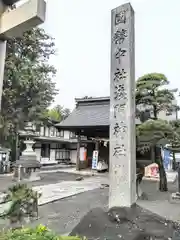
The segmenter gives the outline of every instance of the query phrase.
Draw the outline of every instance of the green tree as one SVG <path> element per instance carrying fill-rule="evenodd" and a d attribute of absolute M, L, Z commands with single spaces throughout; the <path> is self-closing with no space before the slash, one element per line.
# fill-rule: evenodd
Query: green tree
<path fill-rule="evenodd" d="M 170 121 L 170 123 L 175 133 L 173 138 L 172 139 L 170 143 L 166 148 L 172 152 L 173 160 L 173 168 L 175 171 L 176 167 L 175 153 L 179 153 L 180 151 L 180 120 L 172 120 L 174 121 Z"/>
<path fill-rule="evenodd" d="M 42 195 L 28 187 L 26 184 L 17 184 L 10 187 L 9 186 L 8 192 L 4 199 L 5 202 L 11 202 L 9 209 L 8 209 L 3 213 L 3 217 L 5 218 L 9 218 L 11 223 L 11 224 L 16 223 L 20 223 L 21 225 L 25 217 L 38 217 L 38 198 Z"/>
<path fill-rule="evenodd" d="M 49 64 L 49 59 L 55 52 L 54 40 L 40 28 L 36 28 L 25 33 L 22 37 L 10 39 L 7 43 L 7 49 L 5 69 L 2 100 L 1 117 L 1 140 L 7 138 L 8 135 L 15 136 L 19 129 L 23 127 L 25 121 L 37 121 L 41 119 L 43 113 L 52 102 L 57 92 L 53 78 L 56 74 L 56 70 L 53 66 Z M 7 129 L 5 134 L 3 128 Z"/>
<path fill-rule="evenodd" d="M 174 93 L 177 92 L 177 89 L 170 89 L 164 87 L 168 86 L 169 82 L 164 74 L 158 73 L 150 73 L 152 74 L 148 74 L 144 75 L 137 80 L 136 85 L 136 105 L 142 104 L 146 109 L 146 107 L 150 107 L 153 111 L 154 119 L 158 119 L 158 113 L 163 110 L 167 112 L 168 113 L 172 112 L 175 108 L 176 107 L 173 103 L 173 99 L 174 101 L 175 99 Z"/>
<path fill-rule="evenodd" d="M 55 108 L 51 108 L 53 109 L 48 110 L 46 114 L 46 116 L 52 120 L 54 120 L 60 122 L 61 120 L 61 112 L 57 111 Z"/>
<path fill-rule="evenodd" d="M 53 120 L 59 121 L 59 122 L 67 118 L 70 114 L 71 113 L 70 109 L 66 108 L 65 108 L 62 106 L 60 105 L 58 105 L 48 111 L 47 114 L 47 116 L 51 118 Z"/>
<path fill-rule="evenodd" d="M 71 111 L 69 108 L 63 108 L 62 113 L 62 119 L 64 120 L 65 119 L 70 115 Z"/>
<path fill-rule="evenodd" d="M 172 139 L 177 138 L 179 138 L 179 136 L 174 130 L 171 124 L 170 125 L 167 121 L 161 120 L 148 120 L 137 127 L 137 144 L 139 148 L 139 149 L 143 149 L 143 146 L 146 146 L 146 150 L 148 145 L 149 149 L 151 147 L 155 150 L 156 160 L 157 163 L 159 168 L 160 179 L 159 190 L 162 191 L 166 191 L 168 190 L 167 185 L 167 180 L 165 170 L 163 164 L 163 160 L 161 154 L 161 149 L 160 147 L 172 142 Z"/>

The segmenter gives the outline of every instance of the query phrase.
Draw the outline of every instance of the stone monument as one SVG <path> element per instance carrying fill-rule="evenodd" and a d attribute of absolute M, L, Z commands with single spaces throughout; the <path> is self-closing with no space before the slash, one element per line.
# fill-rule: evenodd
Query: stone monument
<path fill-rule="evenodd" d="M 14 174 L 15 179 L 19 181 L 22 180 L 31 181 L 35 181 L 40 180 L 39 172 L 38 170 L 41 166 L 40 162 L 38 160 L 37 162 L 37 157 L 35 152 L 33 150 L 33 148 L 32 148 L 35 142 L 34 140 L 33 140 L 36 135 L 34 129 L 33 131 L 33 126 L 31 122 L 29 122 L 26 124 L 25 131 L 26 140 L 24 140 L 24 144 L 26 145 L 26 149 L 22 152 L 22 156 L 20 156 L 19 160 L 16 161 L 15 168 L 15 176 Z"/>
<path fill-rule="evenodd" d="M 136 201 L 136 144 L 135 121 L 135 64 L 134 41 L 134 12 L 130 4 L 128 3 L 112 10 L 111 17 L 111 71 L 110 94 L 110 167 L 109 174 L 110 179 L 109 202 L 109 208 L 116 207 L 131 207 Z"/>
<path fill-rule="evenodd" d="M 135 204 L 136 198 L 136 145 L 135 122 L 135 91 L 134 62 L 134 14 L 130 4 L 125 4 L 112 11 L 112 26 L 111 83 L 111 97 L 110 101 L 111 107 L 110 132 L 110 167 L 109 171 L 110 175 L 109 211 L 105 212 L 101 207 L 92 209 L 88 212 L 76 227 L 71 231 L 70 236 L 86 236 L 87 239 L 111 239 L 115 240 L 124 239 L 128 240 L 163 239 L 179 239 L 178 231 L 179 225 L 162 217 Z M 172 237 L 174 230 L 176 230 L 176 236 Z"/>

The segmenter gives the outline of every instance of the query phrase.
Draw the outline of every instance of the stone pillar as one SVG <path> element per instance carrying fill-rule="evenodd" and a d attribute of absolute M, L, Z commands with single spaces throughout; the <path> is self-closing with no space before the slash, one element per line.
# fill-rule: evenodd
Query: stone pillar
<path fill-rule="evenodd" d="M 111 72 L 110 95 L 110 175 L 109 208 L 116 207 L 129 207 L 135 203 L 136 199 L 136 144 L 135 121 L 135 67 L 134 44 L 134 12 L 130 4 L 128 3 L 112 10 L 112 14 L 111 19 L 112 23 L 111 36 Z"/>

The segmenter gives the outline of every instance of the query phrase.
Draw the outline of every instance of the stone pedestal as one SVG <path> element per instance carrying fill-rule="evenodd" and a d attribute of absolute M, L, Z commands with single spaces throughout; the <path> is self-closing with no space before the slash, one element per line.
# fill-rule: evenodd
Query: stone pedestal
<path fill-rule="evenodd" d="M 22 152 L 22 156 L 20 156 L 20 159 L 16 161 L 15 167 L 15 171 L 14 176 L 15 180 L 19 181 L 23 180 L 28 181 L 35 181 L 40 180 L 39 172 L 40 166 L 41 166 L 39 161 L 37 161 L 37 157 L 35 152 L 33 151 L 32 147 L 35 142 L 32 140 L 27 140 L 23 142 L 26 144 L 26 149 Z"/>

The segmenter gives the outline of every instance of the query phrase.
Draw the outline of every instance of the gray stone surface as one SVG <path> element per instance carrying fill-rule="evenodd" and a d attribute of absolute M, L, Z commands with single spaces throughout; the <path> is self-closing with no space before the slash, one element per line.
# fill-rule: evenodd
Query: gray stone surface
<path fill-rule="evenodd" d="M 40 206 L 62 199 L 79 194 L 84 192 L 93 190 L 101 187 L 102 184 L 105 185 L 108 183 L 108 179 L 101 177 L 93 177 L 89 179 L 86 178 L 80 182 L 78 181 L 64 181 L 57 183 L 50 184 L 46 185 L 38 186 L 33 187 L 33 190 L 36 191 L 41 194 L 41 196 L 38 200 L 38 205 Z M 11 202 L 5 202 L 5 204 L 4 201 L 0 204 L 0 215 L 2 214 L 9 209 Z"/>
<path fill-rule="evenodd" d="M 99 206 L 106 210 L 108 209 L 108 195 L 109 189 L 105 188 L 103 189 L 97 189 L 90 191 L 50 204 L 40 207 L 40 213 L 41 217 L 38 221 L 46 224 L 56 231 L 64 233 L 70 232 L 73 228 L 87 212 L 93 208 L 99 207 Z M 158 184 L 154 182 L 144 181 L 143 180 L 142 189 L 148 196 L 148 200 L 139 200 L 138 204 L 146 208 L 151 211 L 153 210 L 155 213 L 167 218 L 168 219 L 178 221 L 180 220 L 180 211 L 179 207 L 175 204 L 170 204 L 168 200 L 171 193 L 175 190 L 176 186 L 172 183 L 168 184 L 169 186 L 169 192 L 165 193 L 158 192 Z"/>
<path fill-rule="evenodd" d="M 100 207 L 104 210 L 108 210 L 108 198 L 109 188 L 102 189 L 97 189 L 90 191 L 85 192 L 65 199 L 44 205 L 39 207 L 39 219 L 31 224 L 31 226 L 35 226 L 41 223 L 46 225 L 53 230 L 57 232 L 62 234 L 66 234 L 72 231 L 72 230 L 85 215 L 93 208 Z M 146 208 L 151 211 L 153 211 L 158 214 L 171 220 L 179 221 L 180 217 L 180 209 L 177 204 L 170 204 L 168 199 L 171 193 L 175 191 L 176 187 L 174 184 L 170 183 L 169 186 L 169 192 L 165 193 L 158 192 L 158 183 L 154 182 L 147 181 L 143 181 L 142 190 L 148 195 L 148 200 L 139 200 L 138 203 L 141 206 Z"/>
<path fill-rule="evenodd" d="M 75 195 L 101 187 L 101 184 L 106 184 L 108 183 L 108 179 L 101 177 L 90 177 L 92 178 L 87 178 L 81 181 L 63 181 L 59 183 L 46 185 L 41 186 L 37 186 L 32 189 L 42 194 L 38 201 L 38 204 L 41 205 L 47 204 L 47 203 L 59 200 L 60 199 L 67 198 L 67 197 Z"/>
<path fill-rule="evenodd" d="M 58 183 L 64 181 L 75 181 L 78 176 L 80 176 L 81 175 L 73 174 L 69 174 L 61 172 L 48 172 L 42 173 L 41 171 L 40 175 L 41 179 L 39 181 L 31 182 L 27 182 L 27 185 L 31 187 L 36 186 L 45 185 L 49 184 Z M 0 175 L 0 193 L 1 193 L 7 190 L 8 188 L 16 183 L 13 179 L 13 176 L 6 176 Z M 85 175 L 84 178 L 87 178 Z"/>
<path fill-rule="evenodd" d="M 108 210 L 108 198 L 109 188 L 105 188 L 101 189 L 97 189 L 90 191 L 85 192 L 80 194 L 51 203 L 44 205 L 39 207 L 39 219 L 29 225 L 34 226 L 40 223 L 46 225 L 54 231 L 58 232 L 56 233 L 66 234 L 72 231 L 72 230 L 81 219 L 83 217 L 92 209 L 98 207 Z M 171 204 L 168 200 L 171 193 L 176 191 L 176 185 L 172 183 L 168 183 L 169 192 L 163 193 L 158 191 L 158 182 L 144 181 L 141 186 L 143 191 L 147 194 L 149 200 L 139 200 L 138 204 L 147 209 L 167 218 L 172 220 L 179 221 L 180 219 L 180 207 L 176 204 Z M 62 181 L 62 179 L 67 180 L 67 181 L 76 179 L 77 175 L 73 175 L 67 174 L 63 175 L 59 174 L 54 174 L 46 175 L 45 179 L 43 183 L 47 184 L 48 180 L 51 183 L 58 180 Z M 0 222 L 1 227 L 4 226 L 5 222 Z M 0 178 L 0 183 L 2 183 L 1 180 Z"/>
<path fill-rule="evenodd" d="M 39 219 L 30 224 L 27 224 L 27 226 L 37 226 L 38 224 L 42 224 L 47 226 L 54 231 L 61 234 L 65 234 L 66 235 L 72 231 L 72 230 L 76 225 L 87 212 L 93 208 L 100 207 L 106 210 L 109 208 L 107 208 L 108 198 L 108 189 L 97 189 L 90 191 L 58 201 L 44 205 L 39 207 Z M 0 227 L 2 227 L 7 226 L 7 225 L 6 221 L 1 221 L 0 223 Z"/>
<path fill-rule="evenodd" d="M 36 154 L 32 155 L 24 155 L 20 156 L 20 159 L 16 161 L 15 166 L 21 166 L 25 168 L 40 168 L 41 166 L 40 162 L 37 159 L 37 158 Z"/>
<path fill-rule="evenodd" d="M 112 21 L 111 34 L 112 38 L 111 45 L 111 73 L 110 96 L 110 170 L 110 182 L 109 203 L 109 207 L 131 206 L 136 200 L 136 148 L 135 119 L 135 72 L 134 41 L 134 12 L 130 4 L 128 3 L 114 9 L 113 8 L 111 17 Z"/>
<path fill-rule="evenodd" d="M 54 201 L 58 199 L 64 198 L 78 193 L 96 188 L 98 186 L 92 187 L 94 186 L 88 186 L 84 184 L 84 186 L 76 186 L 78 185 L 76 181 L 77 175 L 60 173 L 56 173 L 50 174 L 52 173 L 48 174 L 41 174 L 42 179 L 40 181 L 32 182 L 25 182 L 28 186 L 33 187 L 35 191 L 36 190 L 43 193 L 42 197 L 39 201 L 39 205 Z M 12 177 L 5 177 L 1 176 L 0 179 L 0 214 L 1 214 L 9 208 L 10 203 L 3 203 L 4 201 L 4 197 L 7 195 L 2 192 L 7 191 L 8 187 L 12 186 L 16 182 L 12 182 Z M 88 179 L 85 176 L 84 179 Z M 72 184 L 76 183 L 75 186 Z"/>

